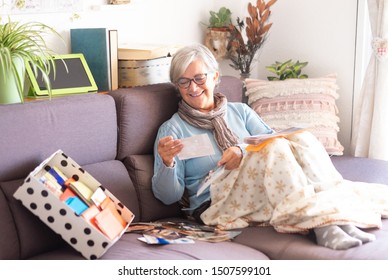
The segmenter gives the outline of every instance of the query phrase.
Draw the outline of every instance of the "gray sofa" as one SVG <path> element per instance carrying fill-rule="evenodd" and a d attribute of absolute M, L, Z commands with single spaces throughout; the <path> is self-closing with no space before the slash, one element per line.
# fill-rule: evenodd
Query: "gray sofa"
<path fill-rule="evenodd" d="M 29 173 L 42 161 L 60 148 L 93 176 L 135 214 L 135 221 L 186 220 L 178 204 L 166 206 L 153 197 L 151 189 L 151 178 L 153 171 L 153 143 L 159 125 L 166 120 L 176 111 L 178 98 L 173 86 L 169 83 L 117 90 L 106 94 L 87 94 L 33 101 L 20 104 L 0 105 L 0 259 L 83 259 L 82 255 L 71 247 L 12 196 Z M 136 260 L 167 259 L 181 260 L 196 259 L 264 260 L 269 259 L 388 259 L 388 222 L 384 221 L 384 228 L 372 231 L 377 237 L 377 241 L 341 252 L 317 246 L 313 235 L 283 234 L 275 232 L 271 227 L 247 228 L 231 242 L 212 243 L 197 241 L 193 244 L 156 246 L 148 245 L 138 240 L 139 234 L 131 233 L 124 234 L 100 259 Z M 370 159 L 342 156 L 332 158 L 334 164 L 346 179 L 374 182 L 388 183 L 388 162 Z M 223 76 L 220 91 L 226 94 L 231 102 L 239 102 L 244 99 L 242 83 L 238 78 Z"/>

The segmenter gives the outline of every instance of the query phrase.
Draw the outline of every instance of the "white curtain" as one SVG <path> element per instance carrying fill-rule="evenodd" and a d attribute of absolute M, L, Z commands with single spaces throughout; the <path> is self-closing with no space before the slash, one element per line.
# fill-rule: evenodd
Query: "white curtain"
<path fill-rule="evenodd" d="M 358 104 L 355 109 L 352 138 L 352 151 L 354 156 L 388 160 L 388 0 L 368 0 L 369 15 L 373 39 L 371 43 L 373 52 L 364 79 Z"/>

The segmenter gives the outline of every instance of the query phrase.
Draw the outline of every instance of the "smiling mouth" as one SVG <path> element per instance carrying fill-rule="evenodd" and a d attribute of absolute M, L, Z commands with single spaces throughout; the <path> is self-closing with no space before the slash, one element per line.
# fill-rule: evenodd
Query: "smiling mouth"
<path fill-rule="evenodd" d="M 192 97 L 198 97 L 204 93 L 204 91 L 202 91 L 198 93 L 190 93 L 189 95 Z"/>

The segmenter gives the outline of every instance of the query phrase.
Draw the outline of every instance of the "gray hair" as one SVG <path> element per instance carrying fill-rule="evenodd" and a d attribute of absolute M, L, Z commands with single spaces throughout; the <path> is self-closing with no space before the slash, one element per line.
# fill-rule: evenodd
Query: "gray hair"
<path fill-rule="evenodd" d="M 198 59 L 202 61 L 209 72 L 214 72 L 219 71 L 219 66 L 217 61 L 211 51 L 205 46 L 199 43 L 195 43 L 187 46 L 185 46 L 180 49 L 174 54 L 171 62 L 170 71 L 170 78 L 171 82 L 176 83 L 177 81 L 186 70 L 187 68 L 193 61 Z"/>

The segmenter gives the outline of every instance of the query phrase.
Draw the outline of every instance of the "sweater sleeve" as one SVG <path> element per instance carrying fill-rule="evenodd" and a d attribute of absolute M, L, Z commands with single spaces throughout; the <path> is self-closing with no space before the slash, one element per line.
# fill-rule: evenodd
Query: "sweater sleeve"
<path fill-rule="evenodd" d="M 273 131 L 261 118 L 251 107 L 244 103 L 236 103 L 234 108 L 236 109 L 235 114 L 239 115 L 244 124 L 245 128 L 245 133 L 248 133 L 248 135 L 265 134 L 272 133 Z M 236 145 L 241 149 L 243 154 L 246 154 L 246 148 L 248 144 L 241 142 Z M 234 126 L 234 130 L 238 131 L 240 128 Z"/>
<path fill-rule="evenodd" d="M 268 134 L 273 133 L 273 131 L 262 119 L 252 108 L 245 104 L 243 104 L 244 109 L 246 118 L 245 121 L 246 125 L 246 129 L 248 130 L 251 135 L 262 134 Z"/>
<path fill-rule="evenodd" d="M 185 187 L 184 178 L 184 162 L 175 157 L 174 167 L 167 167 L 163 162 L 157 151 L 157 146 L 160 139 L 166 136 L 172 136 L 174 139 L 181 138 L 175 129 L 171 125 L 164 123 L 159 129 L 154 146 L 154 153 L 155 157 L 154 166 L 154 174 L 152 178 L 152 189 L 155 196 L 157 198 L 165 204 L 169 205 L 174 203 L 180 200 L 183 196 Z"/>

